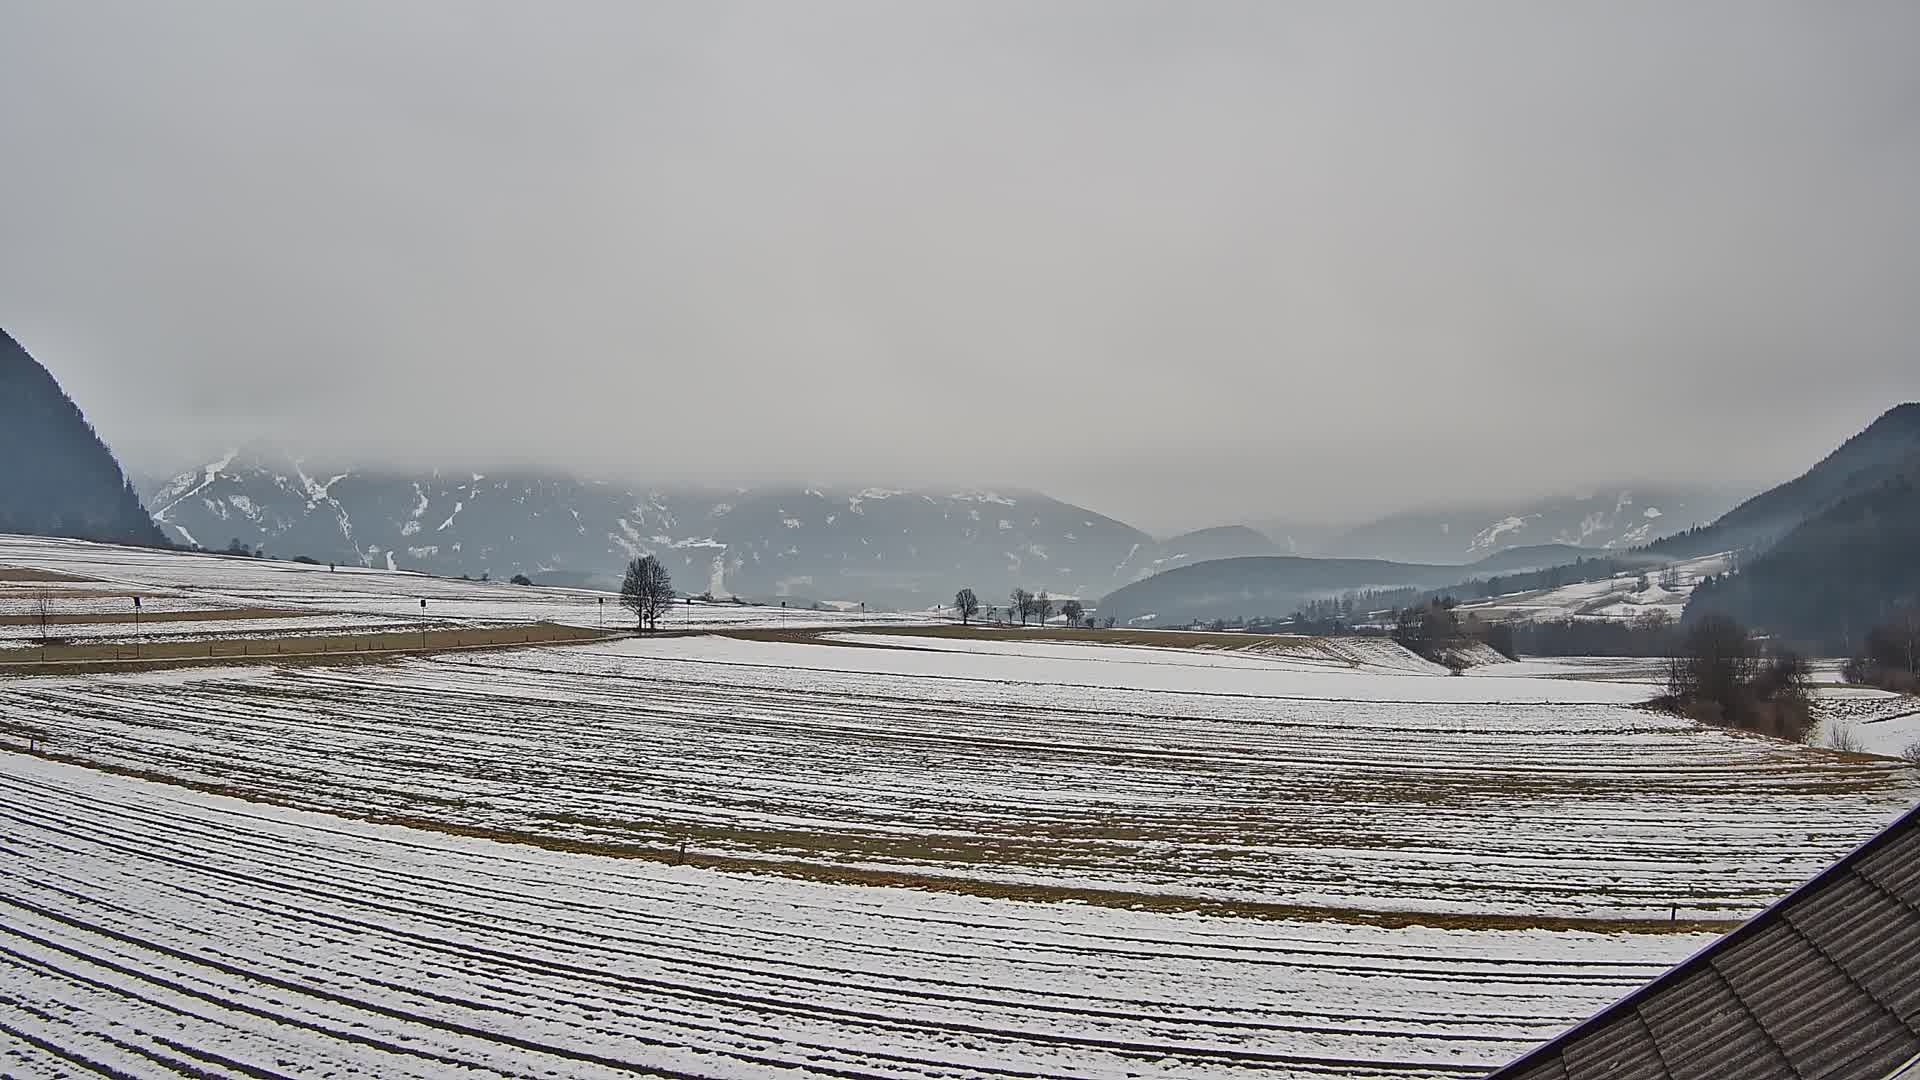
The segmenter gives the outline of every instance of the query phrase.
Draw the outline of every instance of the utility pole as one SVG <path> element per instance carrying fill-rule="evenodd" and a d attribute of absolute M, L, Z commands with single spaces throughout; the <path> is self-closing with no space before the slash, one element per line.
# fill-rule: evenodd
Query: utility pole
<path fill-rule="evenodd" d="M 132 597 L 134 609 L 136 632 L 136 659 L 140 659 L 142 638 L 140 626 L 141 602 L 140 596 L 136 594 Z"/>
<path fill-rule="evenodd" d="M 419 599 L 423 620 L 421 628 L 422 638 L 422 651 L 424 652 L 427 648 L 427 626 L 425 620 L 425 614 L 427 607 L 427 602 L 425 598 Z"/>

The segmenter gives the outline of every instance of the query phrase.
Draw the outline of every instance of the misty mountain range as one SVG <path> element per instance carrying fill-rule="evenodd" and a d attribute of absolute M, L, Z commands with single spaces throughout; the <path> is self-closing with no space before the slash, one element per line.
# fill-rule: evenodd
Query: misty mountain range
<path fill-rule="evenodd" d="M 1280 521 L 1254 523 L 1270 535 L 1285 539 L 1277 554 L 1379 559 L 1410 563 L 1468 564 L 1504 550 L 1555 544 L 1610 551 L 1629 549 L 1714 520 L 1736 505 L 1740 497 L 1721 491 L 1695 487 L 1613 488 L 1586 494 L 1487 504 L 1407 510 L 1354 526 L 1318 527 Z"/>
<path fill-rule="evenodd" d="M 682 591 L 810 601 L 863 601 L 877 606 L 924 607 L 948 603 L 959 587 L 972 586 L 990 601 L 1017 583 L 1063 595 L 1093 597 L 1151 570 L 1163 553 L 1153 538 L 1116 520 L 1036 493 L 1015 491 L 800 488 L 655 490 L 558 473 L 520 470 L 414 472 L 315 466 L 266 449 L 228 456 L 166 482 L 147 499 L 156 519 L 174 540 L 219 549 L 234 539 L 272 552 L 451 575 L 527 575 L 544 583 L 612 585 L 628 557 L 653 553 L 665 561 Z"/>
<path fill-rule="evenodd" d="M 1101 602 L 1104 615 L 1171 626 L 1202 619 L 1283 618 L 1303 603 L 1352 591 L 1399 588 L 1440 590 L 1486 578 L 1569 564 L 1581 556 L 1602 554 L 1651 565 L 1712 553 L 1739 552 L 1743 564 L 1739 572 L 1707 580 L 1690 593 L 1686 615 L 1725 612 L 1766 634 L 1818 651 L 1847 653 L 1868 627 L 1920 599 L 1920 402 L 1892 408 L 1801 475 L 1741 502 L 1714 520 L 1641 546 L 1619 544 L 1609 551 L 1554 546 L 1510 549 L 1468 567 L 1367 560 L 1271 556 L 1227 559 L 1182 567 L 1119 589 Z M 1631 521 L 1633 503 L 1622 493 L 1613 521 Z M 1519 530 L 1497 526 L 1491 533 L 1477 534 L 1473 542 Z M 1615 572 L 1602 562 L 1602 575 Z"/>
<path fill-rule="evenodd" d="M 623 561 L 645 552 L 663 559 L 684 592 L 909 608 L 942 606 L 964 585 L 993 603 L 1015 585 L 1091 600 L 1113 617 L 1171 623 L 1200 618 L 1283 616 L 1301 601 L 1367 588 L 1435 588 L 1626 552 L 1655 561 L 1736 549 L 1748 555 L 1742 572 L 1697 588 L 1687 610 L 1728 610 L 1766 631 L 1842 648 L 1865 627 L 1920 593 L 1920 404 L 1898 405 L 1798 477 L 1701 522 L 1727 500 L 1699 491 L 1620 491 L 1475 509 L 1414 511 L 1317 537 L 1290 531 L 1283 542 L 1246 525 L 1223 525 L 1159 540 L 1120 521 L 1036 492 L 822 487 L 660 491 L 552 472 L 324 468 L 260 446 L 157 483 L 142 504 L 116 460 L 57 382 L 10 337 L 0 337 L 0 482 L 0 529 L 134 543 L 228 546 L 454 576 L 526 574 L 553 584 L 613 585 Z M 1303 546 L 1334 557 L 1301 558 Z"/>
<path fill-rule="evenodd" d="M 682 590 L 803 601 L 862 601 L 878 606 L 920 608 L 947 603 L 958 588 L 971 586 L 991 603 L 1016 585 L 1094 601 L 1141 578 L 1194 563 L 1283 553 L 1285 548 L 1244 524 L 1208 528 L 1160 540 L 1113 518 L 1035 492 L 823 487 L 656 490 L 558 473 L 521 470 L 411 471 L 316 466 L 266 447 L 252 447 L 164 481 L 148 494 L 148 506 L 173 541 L 220 550 L 232 541 L 271 552 L 453 575 L 527 575 L 542 582 L 610 586 L 625 558 L 649 552 L 664 559 Z M 1663 495 L 1639 498 L 1622 491 L 1601 500 L 1546 500 L 1479 512 L 1403 514 L 1353 531 L 1352 537 L 1396 551 L 1452 549 L 1445 541 L 1459 521 L 1466 557 L 1431 560 L 1455 568 L 1391 575 L 1396 582 L 1460 579 L 1459 566 L 1523 546 L 1570 559 L 1583 552 L 1642 540 L 1652 522 L 1694 523 L 1654 507 L 1699 505 Z M 1586 538 L 1591 547 L 1520 544 L 1547 530 Z"/>

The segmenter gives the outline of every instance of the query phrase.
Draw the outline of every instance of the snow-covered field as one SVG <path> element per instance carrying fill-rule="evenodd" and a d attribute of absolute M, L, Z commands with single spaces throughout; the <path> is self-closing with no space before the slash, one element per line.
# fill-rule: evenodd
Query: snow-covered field
<path fill-rule="evenodd" d="M 265 669 L 16 680 L 0 685 L 0 731 L 34 732 L 61 755 L 241 790 L 314 809 L 403 817 L 664 852 L 685 841 L 694 852 L 818 872 L 824 867 L 906 875 L 973 889 L 1021 887 L 1188 904 L 1246 904 L 1533 919 L 1744 916 L 1780 894 L 1920 797 L 1913 769 L 1715 732 L 1623 706 L 1640 694 L 1632 685 L 1559 679 L 1455 678 L 1321 667 L 1235 654 L 989 641 L 977 652 L 913 637 L 875 637 L 838 645 L 687 637 L 423 659 L 370 668 Z"/>
<path fill-rule="evenodd" d="M 1492 619 L 1553 620 L 1575 618 L 1630 620 L 1656 612 L 1678 621 L 1695 586 L 1706 577 L 1727 572 L 1732 562 L 1728 552 L 1675 563 L 1665 568 L 1650 568 L 1644 574 L 1630 573 L 1597 581 L 1572 584 L 1553 589 L 1516 593 L 1463 603 L 1460 610 Z M 1639 588 L 1644 577 L 1648 587 Z"/>
<path fill-rule="evenodd" d="M 96 592 L 107 586 L 148 595 L 158 593 L 164 602 L 193 610 L 250 607 L 378 616 L 418 621 L 505 624 L 544 621 L 589 628 L 618 629 L 631 621 L 611 593 L 440 578 L 415 573 L 342 566 L 332 570 L 325 566 L 206 554 L 185 554 L 59 539 L 0 534 L 0 566 L 51 570 L 86 580 L 64 585 L 67 590 Z M 778 607 L 682 601 L 661 619 L 662 629 L 908 625 L 931 621 L 924 615 L 832 610 L 785 610 Z M 57 593 L 62 584 L 35 582 L 0 589 L 13 603 L 3 613 L 27 614 L 33 593 L 44 587 Z M 91 610 L 96 601 L 61 600 L 58 609 Z M 121 600 L 113 609 L 126 610 L 130 605 Z"/>
<path fill-rule="evenodd" d="M 1704 943 L 1697 921 L 1740 919 L 1773 901 L 1920 799 L 1920 769 L 1717 731 L 1631 707 L 1647 689 L 1604 663 L 1509 664 L 1456 679 L 1384 642 L 1272 643 L 1258 651 L 877 632 L 848 620 L 819 635 L 691 636 L 421 657 L 356 667 L 238 668 L 0 678 L 0 1075 L 572 1075 L 917 1077 L 1471 1076 L 1590 1013 Z M 0 561 L 326 617 L 378 618 L 418 583 L 435 607 L 541 608 L 537 589 L 0 539 Z M 1909 724 L 1863 693 L 1841 701 L 1857 726 Z"/>
<path fill-rule="evenodd" d="M 291 634 L 306 636 L 365 634 L 388 630 L 417 628 L 420 620 L 401 620 L 377 616 L 327 613 L 281 618 L 220 619 L 217 612 L 209 612 L 206 619 L 181 619 L 146 623 L 138 628 L 130 622 L 53 624 L 47 631 L 54 637 L 91 643 L 116 644 L 219 640 Z M 43 634 L 38 624 L 0 625 L 0 648 L 22 648 L 34 646 Z"/>
<path fill-rule="evenodd" d="M 23 1078 L 99 1075 L 466 1077 L 597 1076 L 910 1078 L 1472 1076 L 1627 991 L 1704 942 L 1701 934 L 1609 935 L 1569 931 L 1460 931 L 1158 913 L 831 884 L 552 852 L 269 807 L 0 753 L 0 1074 Z"/>

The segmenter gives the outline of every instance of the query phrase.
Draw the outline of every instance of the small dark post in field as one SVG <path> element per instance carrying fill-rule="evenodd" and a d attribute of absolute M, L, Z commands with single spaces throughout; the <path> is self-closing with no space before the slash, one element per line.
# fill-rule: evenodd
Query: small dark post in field
<path fill-rule="evenodd" d="M 675 865 L 683 865 L 685 860 L 687 841 L 683 838 L 679 843 Z"/>

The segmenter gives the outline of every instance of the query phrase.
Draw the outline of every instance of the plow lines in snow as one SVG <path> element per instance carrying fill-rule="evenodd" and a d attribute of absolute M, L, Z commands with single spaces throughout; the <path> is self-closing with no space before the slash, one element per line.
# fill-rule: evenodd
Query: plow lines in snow
<path fill-rule="evenodd" d="M 1920 794 L 1914 771 L 1900 763 L 1728 735 L 1628 707 L 1636 687 L 1558 679 L 1424 676 L 1297 650 L 1278 655 L 996 639 L 859 638 L 836 642 L 693 637 L 426 657 L 358 667 L 220 669 L 0 679 L 0 1076 L 582 1076 L 915 1078 L 1472 1077 L 1641 984 L 1872 833 Z"/>
<path fill-rule="evenodd" d="M 0 1072 L 25 1077 L 95 1074 L 470 1076 L 564 1075 L 936 1077 L 1279 1076 L 1466 1076 L 1655 974 L 1701 939 L 1666 935 L 1623 951 L 1617 939 L 1581 933 L 1418 930 L 1178 916 L 830 885 L 549 852 L 320 817 L 4 754 L 0 765 Z"/>
<path fill-rule="evenodd" d="M 1448 925 L 1565 926 L 1571 921 L 1736 920 L 1772 901 L 1905 808 L 1917 793 L 1911 768 L 1706 731 L 1665 717 L 1596 702 L 1417 702 L 1418 693 L 1517 693 L 1501 681 L 1585 693 L 1567 681 L 1304 674 L 1383 698 L 1342 700 L 1073 685 L 1067 679 L 1117 682 L 1143 665 L 1149 682 L 1265 675 L 1256 669 L 1145 665 L 1133 649 L 1106 663 L 1039 658 L 1040 683 L 982 677 L 1021 673 L 1023 658 L 702 639 L 413 661 L 378 667 L 0 683 L 0 734 L 30 732 L 63 759 L 151 773 L 301 807 L 645 855 L 786 868 L 798 877 L 902 881 L 994 896 L 1018 893 L 1179 909 L 1401 918 L 1413 911 Z"/>

